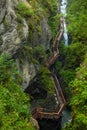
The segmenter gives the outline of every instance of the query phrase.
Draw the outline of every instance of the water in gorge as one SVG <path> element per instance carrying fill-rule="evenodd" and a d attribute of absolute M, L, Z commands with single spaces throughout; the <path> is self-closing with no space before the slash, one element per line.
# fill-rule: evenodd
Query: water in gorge
<path fill-rule="evenodd" d="M 64 34 L 63 32 L 64 44 L 67 45 L 68 45 L 68 35 L 67 30 L 66 19 L 66 15 L 68 14 L 66 14 L 67 0 L 62 0 L 60 4 L 60 13 L 63 15 L 64 19 Z M 65 124 L 71 121 L 71 111 L 66 108 L 65 108 L 62 113 L 62 119 L 61 126 L 64 127 L 67 125 Z"/>
<path fill-rule="evenodd" d="M 64 18 L 64 34 L 63 32 L 64 41 L 65 45 L 68 45 L 68 36 L 67 31 L 66 18 L 66 10 L 67 4 L 67 0 L 62 0 L 60 4 L 60 12 L 63 16 Z"/>

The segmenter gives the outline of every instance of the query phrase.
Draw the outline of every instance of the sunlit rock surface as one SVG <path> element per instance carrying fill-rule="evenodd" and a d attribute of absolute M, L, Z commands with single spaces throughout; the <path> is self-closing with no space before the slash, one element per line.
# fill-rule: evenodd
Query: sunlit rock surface
<path fill-rule="evenodd" d="M 19 72 L 21 72 L 21 76 L 23 77 L 23 88 L 26 88 L 30 81 L 35 75 L 36 74 L 35 69 L 35 67 L 33 63 L 30 63 L 27 59 L 27 58 L 26 54 L 24 59 L 22 59 L 22 63 L 20 63 L 19 54 L 19 53 L 24 45 L 26 43 L 32 44 L 32 46 L 39 45 L 43 44 L 46 48 L 47 47 L 49 43 L 52 38 L 50 30 L 47 22 L 48 20 L 47 18 L 43 17 L 40 22 L 41 29 L 41 33 L 39 37 L 36 30 L 34 30 L 33 39 L 31 43 L 30 43 L 29 38 L 29 31 L 32 31 L 29 28 L 28 24 L 25 18 L 22 18 L 22 26 L 19 27 L 18 19 L 17 18 L 16 9 L 18 2 L 24 2 L 28 4 L 27 0 L 0 0 L 0 54 L 5 53 L 7 53 L 11 55 L 12 56 L 16 55 L 15 58 Z"/>

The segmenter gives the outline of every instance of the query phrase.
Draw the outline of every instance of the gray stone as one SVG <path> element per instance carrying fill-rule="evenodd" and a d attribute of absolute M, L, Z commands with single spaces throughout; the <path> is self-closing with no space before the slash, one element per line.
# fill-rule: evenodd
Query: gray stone
<path fill-rule="evenodd" d="M 35 120 L 32 116 L 30 120 L 30 121 L 33 125 L 35 129 L 35 130 L 39 130 L 40 128 L 38 123 L 37 120 Z"/>
<path fill-rule="evenodd" d="M 19 51 L 21 51 L 22 46 L 23 48 L 24 43 L 30 42 L 29 40 L 28 42 L 29 36 L 29 30 L 30 32 L 27 22 L 25 18 L 22 19 L 23 22 L 21 27 L 19 22 L 18 24 L 17 16 L 15 10 L 16 5 L 17 7 L 18 2 L 24 2 L 28 4 L 27 0 L 0 0 L 0 53 L 5 53 L 9 54 L 13 56 L 14 55 Z M 30 63 L 27 59 L 27 57 L 26 54 L 24 60 L 22 57 L 23 62 L 21 63 L 20 64 L 20 60 L 17 55 L 16 58 L 15 58 L 18 69 L 21 74 L 23 78 L 23 88 L 25 89 L 28 85 L 31 79 L 35 76 L 36 72 L 36 68 L 33 63 Z M 47 23 L 48 19 L 43 17 L 39 25 L 41 28 L 41 34 L 39 37 L 38 33 L 36 29 L 34 31 L 34 38 L 32 42 L 33 46 L 37 44 L 37 45 L 42 44 L 46 47 L 48 47 L 51 39 L 52 38 L 51 35 L 50 29 Z"/>
<path fill-rule="evenodd" d="M 1 24 L 0 25 L 0 35 L 4 33 L 5 33 L 5 28 L 3 23 Z"/>
<path fill-rule="evenodd" d="M 22 85 L 24 90 L 25 90 L 27 86 L 28 86 L 31 79 L 36 75 L 36 71 L 33 63 L 30 63 L 26 60 L 28 59 L 25 59 L 23 64 L 21 64 L 19 59 L 17 57 L 16 59 L 17 67 L 19 71 L 20 72 L 23 79 L 23 84 Z"/>
<path fill-rule="evenodd" d="M 52 38 L 51 32 L 47 22 L 48 22 L 48 19 L 47 18 L 43 18 L 40 23 L 41 31 L 41 36 L 39 36 L 37 30 L 34 31 L 34 34 L 33 45 L 37 44 L 38 45 L 39 44 L 43 44 L 46 48 L 50 42 L 50 41 Z"/>

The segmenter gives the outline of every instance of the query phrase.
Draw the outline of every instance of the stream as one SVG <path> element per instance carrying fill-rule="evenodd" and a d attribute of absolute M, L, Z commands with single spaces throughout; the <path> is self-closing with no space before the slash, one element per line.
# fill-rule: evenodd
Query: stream
<path fill-rule="evenodd" d="M 67 47 L 68 44 L 68 35 L 67 30 L 66 19 L 66 15 L 68 14 L 66 14 L 67 0 L 62 0 L 60 3 L 60 13 L 63 15 L 64 19 L 64 31 L 63 35 L 64 43 Z M 62 113 L 62 120 L 61 124 L 62 128 L 66 126 L 66 123 L 70 122 L 72 120 L 71 115 L 71 111 L 66 108 L 65 107 Z"/>
<path fill-rule="evenodd" d="M 60 4 L 60 13 L 63 15 L 64 19 L 64 34 L 63 32 L 64 41 L 65 45 L 68 45 L 68 35 L 67 31 L 66 18 L 66 14 L 67 16 L 66 12 L 67 2 L 67 0 L 62 0 Z"/>

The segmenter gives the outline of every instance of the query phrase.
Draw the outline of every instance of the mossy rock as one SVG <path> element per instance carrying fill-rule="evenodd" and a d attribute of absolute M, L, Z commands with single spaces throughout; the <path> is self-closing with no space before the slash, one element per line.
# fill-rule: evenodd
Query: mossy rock
<path fill-rule="evenodd" d="M 29 4 L 23 2 L 19 2 L 16 8 L 17 8 L 17 13 L 18 13 L 23 17 L 29 17 L 35 14 L 34 13 L 34 12 L 32 8 Z"/>

